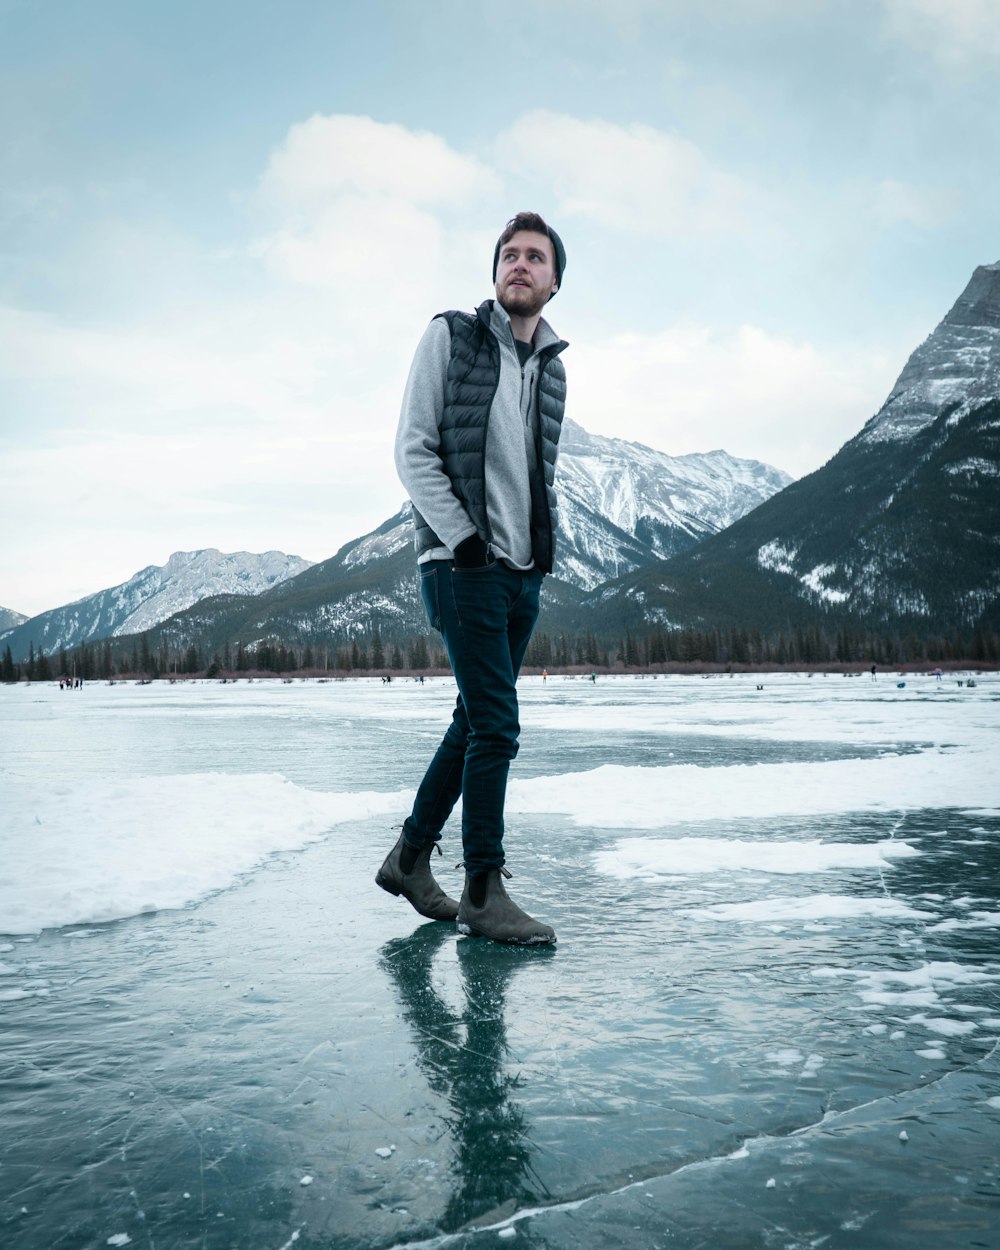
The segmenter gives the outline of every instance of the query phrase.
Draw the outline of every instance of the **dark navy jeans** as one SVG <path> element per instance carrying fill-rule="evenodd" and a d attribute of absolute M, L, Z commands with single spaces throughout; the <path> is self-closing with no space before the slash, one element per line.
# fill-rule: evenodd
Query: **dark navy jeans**
<path fill-rule="evenodd" d="M 439 839 L 441 830 L 461 794 L 463 852 L 467 871 L 476 872 L 503 865 L 504 803 L 509 766 L 518 751 L 519 726 L 516 680 L 538 613 L 542 575 L 535 571 L 520 572 L 499 561 L 480 569 L 460 569 L 447 560 L 433 560 L 419 566 L 422 599 L 431 625 L 442 633 L 459 692 L 453 719 L 418 789 L 411 814 L 403 828 L 405 842 L 417 847 Z"/>

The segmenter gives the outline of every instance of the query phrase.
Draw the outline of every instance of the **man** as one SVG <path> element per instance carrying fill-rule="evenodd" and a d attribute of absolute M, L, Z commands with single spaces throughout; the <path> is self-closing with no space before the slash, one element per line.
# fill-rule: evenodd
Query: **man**
<path fill-rule="evenodd" d="M 542 577 L 552 569 L 555 516 L 554 472 L 565 401 L 565 372 L 558 355 L 566 348 L 540 314 L 560 286 L 567 258 L 560 237 L 536 213 L 520 213 L 508 223 L 495 247 L 493 266 L 496 300 L 486 300 L 474 313 L 450 312 L 434 317 L 419 344 L 405 390 L 395 452 L 396 468 L 412 502 L 422 600 L 430 622 L 443 636 L 459 692 L 452 721 L 422 781 L 401 835 L 376 876 L 378 886 L 407 899 L 422 916 L 458 921 L 459 929 L 505 943 L 554 943 L 554 930 L 526 914 L 506 895 L 503 810 L 509 764 L 517 753 L 519 731 L 516 680 L 537 616 Z M 460 795 L 465 881 L 460 902 L 449 899 L 432 876 L 429 858 Z"/>

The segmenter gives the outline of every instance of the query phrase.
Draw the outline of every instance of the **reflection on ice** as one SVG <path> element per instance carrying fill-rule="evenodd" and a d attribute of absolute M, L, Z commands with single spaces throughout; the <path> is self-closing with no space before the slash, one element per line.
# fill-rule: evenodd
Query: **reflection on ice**
<path fill-rule="evenodd" d="M 454 942 L 453 932 L 442 924 L 429 924 L 407 937 L 395 939 L 382 949 L 380 964 L 391 978 L 408 1024 L 412 1027 L 418 1065 L 430 1088 L 445 1097 L 451 1109 L 446 1121 L 452 1140 L 451 1166 L 456 1180 L 439 1224 L 448 1233 L 464 1226 L 491 1224 L 525 1204 L 553 1197 L 532 1168 L 530 1130 L 523 1108 L 516 1102 L 517 1074 L 510 1071 L 505 1016 L 509 981 L 527 962 L 552 957 L 542 952 L 503 948 L 474 938 L 460 939 L 456 946 L 464 1002 L 461 1011 L 454 1011 L 437 993 L 432 982 L 432 960 L 442 942 Z"/>

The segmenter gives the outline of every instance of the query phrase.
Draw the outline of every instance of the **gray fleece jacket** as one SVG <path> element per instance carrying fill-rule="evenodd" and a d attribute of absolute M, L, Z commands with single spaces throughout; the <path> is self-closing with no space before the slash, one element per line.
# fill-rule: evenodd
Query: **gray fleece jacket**
<path fill-rule="evenodd" d="M 526 569 L 533 566 L 530 526 L 531 510 L 531 476 L 536 470 L 535 397 L 538 375 L 538 350 L 560 341 L 544 318 L 538 322 L 533 340 L 534 353 L 521 368 L 509 317 L 497 301 L 493 303 L 490 326 L 500 346 L 500 378 L 490 411 L 486 448 L 486 499 L 495 556 L 515 568 Z M 417 348 L 405 389 L 395 446 L 395 468 L 413 504 L 445 545 L 420 553 L 419 560 L 450 559 L 456 546 L 477 532 L 474 524 L 453 491 L 438 451 L 440 440 L 438 424 L 444 405 L 446 380 L 451 350 L 451 334 L 446 320 L 436 317 L 428 326 Z"/>

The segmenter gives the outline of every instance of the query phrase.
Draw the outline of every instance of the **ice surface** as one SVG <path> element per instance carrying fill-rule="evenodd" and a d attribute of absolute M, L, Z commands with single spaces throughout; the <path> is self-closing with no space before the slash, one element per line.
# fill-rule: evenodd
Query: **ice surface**
<path fill-rule="evenodd" d="M 556 926 L 556 950 L 505 950 L 424 921 L 372 882 L 455 699 L 450 681 L 88 687 L 70 698 L 46 687 L 0 689 L 0 916 L 0 1076 L 5 1110 L 0 1153 L 0 1244 L 33 1249 L 105 1245 L 112 1236 L 159 1247 L 485 1250 L 500 1242 L 554 1250 L 775 1249 L 847 1244 L 902 1250 L 1000 1244 L 998 947 L 1000 682 L 986 674 L 972 691 L 910 676 L 900 692 L 891 678 L 753 677 L 522 681 L 522 750 L 514 766 L 506 843 L 515 899 Z M 436 871 L 447 890 L 460 883 L 458 819 L 448 824 Z"/>

